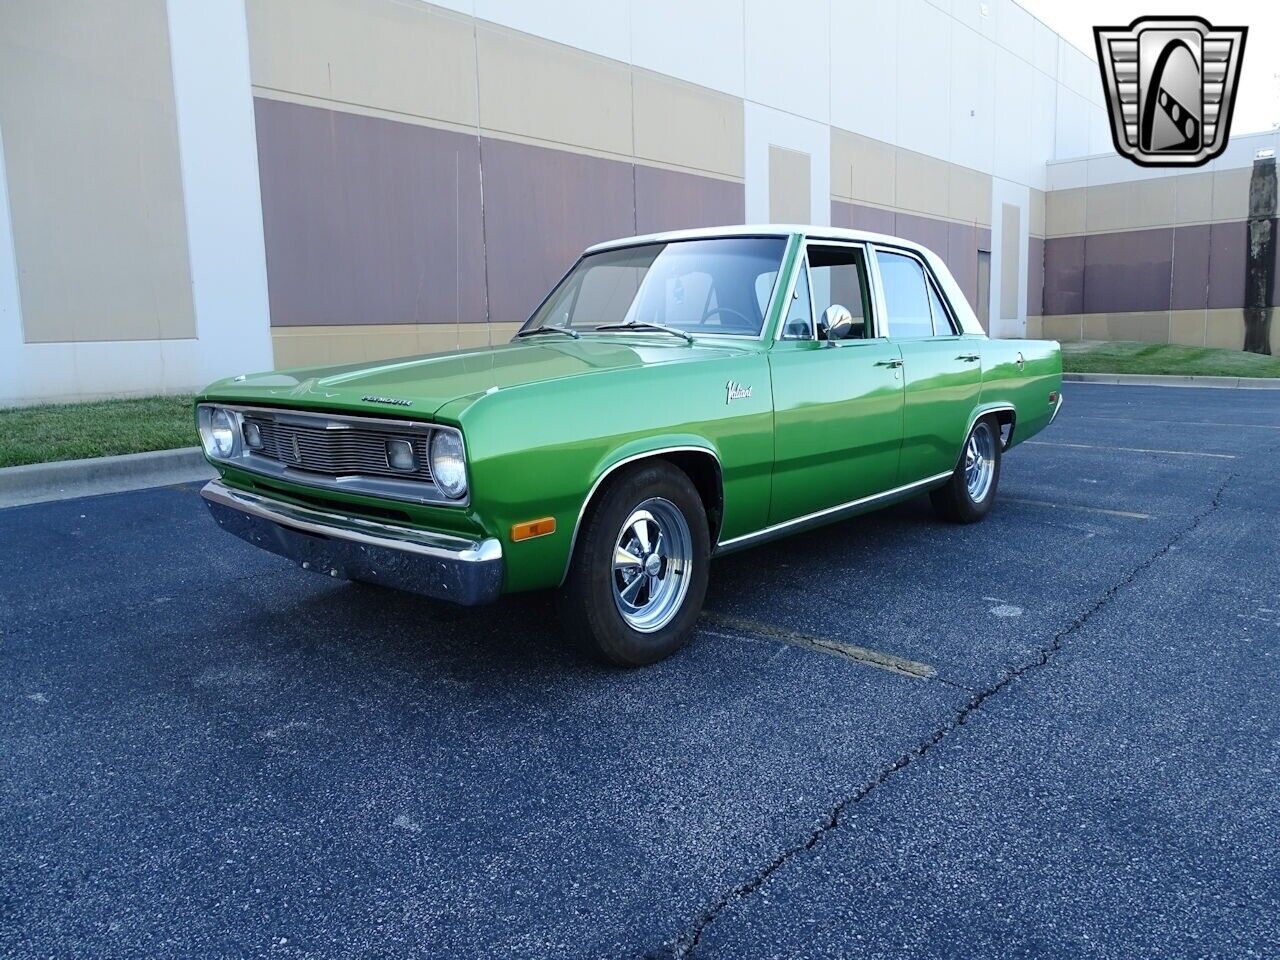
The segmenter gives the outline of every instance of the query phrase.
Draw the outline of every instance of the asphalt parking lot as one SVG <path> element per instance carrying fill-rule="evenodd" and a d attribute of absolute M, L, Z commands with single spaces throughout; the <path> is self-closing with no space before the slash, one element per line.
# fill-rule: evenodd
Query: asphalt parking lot
<path fill-rule="evenodd" d="M 505 957 L 1276 956 L 1280 937 L 1280 392 L 1069 385 L 1060 421 L 1006 458 L 998 505 L 985 524 L 961 528 L 934 521 L 925 499 L 721 560 L 714 567 L 707 623 L 691 647 L 658 667 L 628 673 L 598 668 L 562 647 L 545 598 L 517 598 L 471 612 L 305 574 L 218 531 L 190 486 L 0 509 L 0 955 L 151 957 L 211 955 Z"/>

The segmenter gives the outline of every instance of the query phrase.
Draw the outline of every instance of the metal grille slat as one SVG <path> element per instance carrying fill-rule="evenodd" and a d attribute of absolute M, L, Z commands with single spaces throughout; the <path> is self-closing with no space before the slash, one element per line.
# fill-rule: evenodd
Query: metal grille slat
<path fill-rule="evenodd" d="M 264 417 L 247 415 L 244 424 L 257 426 L 262 438 L 262 446 L 253 453 L 295 468 L 332 476 L 372 476 L 431 481 L 427 435 L 353 426 L 335 429 L 277 421 Z M 417 463 L 416 471 L 395 470 L 386 461 L 386 444 L 388 440 L 404 440 L 412 445 Z"/>

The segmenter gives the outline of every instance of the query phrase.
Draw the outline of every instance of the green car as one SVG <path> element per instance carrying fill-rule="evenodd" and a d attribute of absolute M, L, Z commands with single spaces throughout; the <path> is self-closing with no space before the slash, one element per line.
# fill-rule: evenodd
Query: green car
<path fill-rule="evenodd" d="M 1056 341 L 988 339 L 944 263 L 928 249 L 899 239 L 832 228 L 767 226 L 687 231 L 613 241 L 588 249 L 507 345 L 398 360 L 237 376 L 211 385 L 196 402 L 198 428 L 206 455 L 219 473 L 202 494 L 222 528 L 320 574 L 400 588 L 464 604 L 490 603 L 504 593 L 557 588 L 565 628 L 607 660 L 624 666 L 652 663 L 681 647 L 699 619 L 713 557 L 927 492 L 943 518 L 964 523 L 981 520 L 996 498 L 1003 452 L 1049 425 L 1061 405 L 1061 356 Z"/>

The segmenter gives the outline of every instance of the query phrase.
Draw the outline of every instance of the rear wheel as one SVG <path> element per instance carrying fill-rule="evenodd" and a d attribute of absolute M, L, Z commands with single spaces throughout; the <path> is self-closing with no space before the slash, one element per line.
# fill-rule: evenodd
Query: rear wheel
<path fill-rule="evenodd" d="M 694 485 L 682 471 L 665 461 L 654 460 L 626 470 L 613 478 L 587 513 L 560 598 L 561 617 L 569 632 L 590 651 L 616 666 L 638 666 L 653 663 L 680 649 L 692 631 L 702 607 L 708 579 L 710 539 L 705 509 Z"/>
<path fill-rule="evenodd" d="M 984 417 L 975 423 L 967 439 L 961 456 L 952 475 L 944 486 L 930 493 L 930 497 L 935 510 L 944 518 L 954 522 L 971 523 L 983 519 L 992 506 L 997 491 L 1001 467 L 1001 437 L 999 424 L 994 417 Z"/>

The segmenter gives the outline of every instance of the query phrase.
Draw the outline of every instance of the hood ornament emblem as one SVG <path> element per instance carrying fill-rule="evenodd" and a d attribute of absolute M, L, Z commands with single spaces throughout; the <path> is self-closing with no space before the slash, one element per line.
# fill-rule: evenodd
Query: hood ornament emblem
<path fill-rule="evenodd" d="M 377 403 L 403 407 L 411 407 L 414 401 L 404 399 L 370 395 L 366 395 L 360 399 L 364 402 Z"/>

